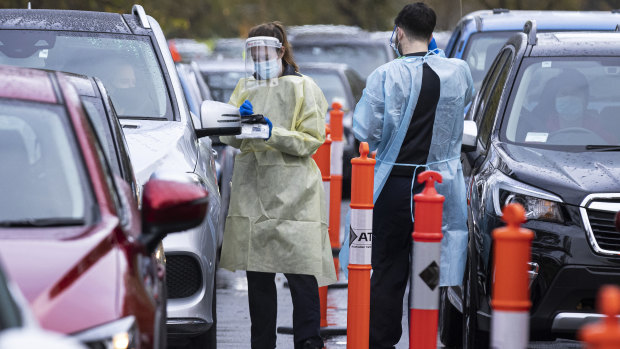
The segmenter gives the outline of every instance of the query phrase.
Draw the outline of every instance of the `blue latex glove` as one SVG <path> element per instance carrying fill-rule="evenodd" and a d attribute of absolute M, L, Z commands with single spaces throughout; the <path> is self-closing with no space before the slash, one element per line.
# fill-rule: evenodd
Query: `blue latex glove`
<path fill-rule="evenodd" d="M 271 137 L 272 131 L 273 126 L 272 123 L 267 117 L 263 116 L 265 120 L 269 127 L 269 134 L 268 138 L 264 139 L 267 140 Z"/>
<path fill-rule="evenodd" d="M 428 46 L 428 51 L 430 51 L 434 50 L 438 48 L 435 40 L 434 38 L 434 36 Z"/>
<path fill-rule="evenodd" d="M 245 116 L 254 114 L 253 111 L 253 107 L 250 101 L 249 100 L 245 100 L 243 104 L 241 105 L 239 109 L 240 115 Z"/>

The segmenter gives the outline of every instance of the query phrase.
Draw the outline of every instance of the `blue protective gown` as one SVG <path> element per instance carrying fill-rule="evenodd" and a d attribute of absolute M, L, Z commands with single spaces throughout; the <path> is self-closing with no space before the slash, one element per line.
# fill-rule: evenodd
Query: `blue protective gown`
<path fill-rule="evenodd" d="M 422 80 L 423 63 L 426 62 L 436 73 L 440 80 L 440 98 L 437 106 L 427 164 L 418 164 L 417 174 L 427 169 L 440 172 L 444 182 L 436 185 L 438 192 L 445 196 L 442 229 L 444 236 L 441 247 L 440 270 L 440 286 L 455 286 L 461 284 L 466 260 L 467 234 L 466 191 L 460 160 L 465 105 L 471 101 L 474 91 L 472 78 L 468 65 L 460 59 L 447 59 L 441 51 L 439 54 L 430 53 L 424 57 L 402 57 L 378 67 L 369 77 L 361 99 L 356 106 L 353 118 L 353 131 L 356 139 L 369 143 L 371 150 L 377 150 L 374 185 L 373 202 L 377 199 L 395 163 L 417 103 Z M 343 247 L 341 255 L 341 264 L 345 266 L 348 262 L 348 249 Z M 343 245 L 348 247 L 348 241 Z"/>

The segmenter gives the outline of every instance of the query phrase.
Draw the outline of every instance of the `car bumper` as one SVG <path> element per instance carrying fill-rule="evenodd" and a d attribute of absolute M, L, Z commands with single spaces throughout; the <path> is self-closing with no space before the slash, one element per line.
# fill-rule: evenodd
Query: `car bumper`
<path fill-rule="evenodd" d="M 209 229 L 207 223 L 187 232 L 170 234 L 163 240 L 167 262 L 176 259 L 175 263 L 181 263 L 173 270 L 167 271 L 167 278 L 169 294 L 167 302 L 167 329 L 170 340 L 180 336 L 193 336 L 208 330 L 213 323 L 212 305 L 215 279 L 216 257 L 216 247 L 217 239 Z M 179 271 L 187 272 L 187 270 L 192 270 L 193 275 L 190 286 L 186 275 L 171 275 Z M 174 289 L 173 295 L 169 293 Z M 189 284 L 177 284 L 185 282 Z"/>

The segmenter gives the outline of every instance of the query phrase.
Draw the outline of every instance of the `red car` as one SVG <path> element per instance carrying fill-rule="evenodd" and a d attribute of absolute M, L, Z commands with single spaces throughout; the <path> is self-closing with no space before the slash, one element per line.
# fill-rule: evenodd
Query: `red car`
<path fill-rule="evenodd" d="M 166 328 L 165 296 L 158 293 L 160 280 L 153 251 L 168 232 L 185 230 L 202 223 L 207 209 L 207 192 L 188 178 L 177 178 L 173 181 L 152 179 L 145 184 L 142 194 L 142 211 L 139 212 L 130 188 L 126 182 L 112 172 L 105 159 L 104 152 L 86 116 L 78 95 L 67 76 L 61 73 L 0 66 L 0 251 L 8 273 L 24 293 L 41 325 L 47 329 L 73 335 L 92 348 L 165 348 Z"/>

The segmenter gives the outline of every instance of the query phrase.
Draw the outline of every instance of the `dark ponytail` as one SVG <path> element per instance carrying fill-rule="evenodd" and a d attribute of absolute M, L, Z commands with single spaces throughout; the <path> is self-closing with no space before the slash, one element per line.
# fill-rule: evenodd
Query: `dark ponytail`
<path fill-rule="evenodd" d="M 286 34 L 282 23 L 276 21 L 274 22 L 264 23 L 251 28 L 249 32 L 248 37 L 262 36 L 268 36 L 277 38 L 282 44 L 282 48 L 284 49 L 284 54 L 282 60 L 287 64 L 292 66 L 298 73 L 299 69 L 293 58 L 292 49 L 290 43 L 288 42 Z"/>

